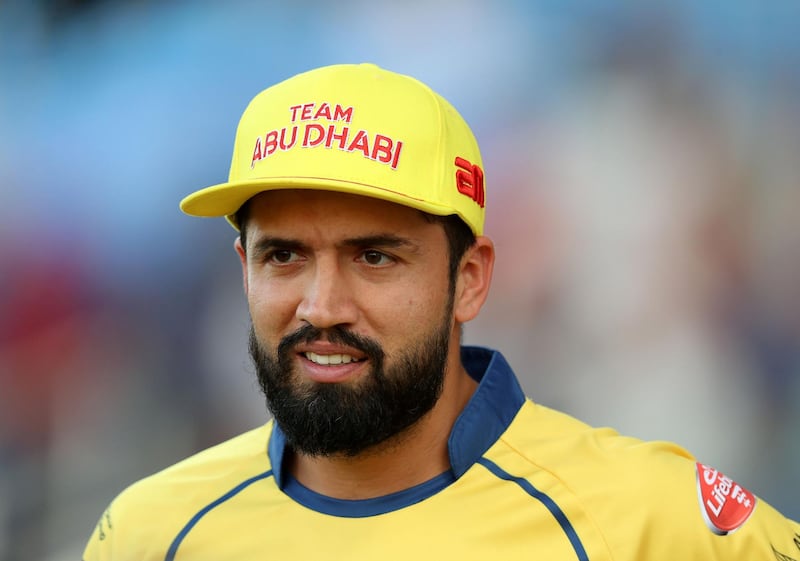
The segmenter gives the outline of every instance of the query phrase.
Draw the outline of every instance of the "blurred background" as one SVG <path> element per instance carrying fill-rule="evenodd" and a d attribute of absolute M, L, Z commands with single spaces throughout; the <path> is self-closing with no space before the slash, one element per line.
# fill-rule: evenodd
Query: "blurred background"
<path fill-rule="evenodd" d="M 104 506 L 127 484 L 267 419 L 246 352 L 247 316 L 231 228 L 221 219 L 187 218 L 177 206 L 185 193 L 226 179 L 235 127 L 242 109 L 256 92 L 294 74 L 323 64 L 369 61 L 420 78 L 453 102 L 482 141 L 487 181 L 487 232 L 496 240 L 498 259 L 494 288 L 482 315 L 466 328 L 466 341 L 500 348 L 516 368 L 533 400 L 641 438 L 674 440 L 796 519 L 800 519 L 800 35 L 800 4 L 793 1 L 743 2 L 674 0 L 666 2 L 432 0 L 399 2 L 298 0 L 294 1 L 7 0 L 0 2 L 0 561 L 77 560 Z"/>

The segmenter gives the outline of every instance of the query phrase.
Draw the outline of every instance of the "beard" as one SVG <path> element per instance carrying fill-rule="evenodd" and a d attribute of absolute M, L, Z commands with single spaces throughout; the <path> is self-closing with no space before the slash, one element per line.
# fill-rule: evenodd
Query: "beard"
<path fill-rule="evenodd" d="M 273 354 L 260 343 L 251 325 L 249 346 L 259 382 L 275 421 L 284 433 L 288 443 L 296 452 L 311 456 L 329 456 L 340 455 L 351 457 L 361 454 L 403 433 L 433 408 L 442 393 L 452 325 L 452 302 L 440 325 L 413 343 L 388 363 L 383 350 L 376 341 L 338 327 L 321 329 L 308 325 L 283 338 Z M 301 383 L 294 374 L 293 363 L 296 358 L 295 348 L 298 344 L 315 342 L 324 335 L 329 342 L 342 344 L 361 351 L 372 365 L 370 371 L 354 383 Z"/>

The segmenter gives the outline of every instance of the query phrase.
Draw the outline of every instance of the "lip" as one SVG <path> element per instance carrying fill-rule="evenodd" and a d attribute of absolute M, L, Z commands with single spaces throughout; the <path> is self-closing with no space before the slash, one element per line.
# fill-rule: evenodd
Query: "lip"
<path fill-rule="evenodd" d="M 356 378 L 364 371 L 369 361 L 362 351 L 321 341 L 311 344 L 298 346 L 296 354 L 301 375 L 313 381 L 323 383 L 340 383 Z M 330 355 L 343 354 L 352 356 L 356 361 L 345 363 L 324 365 L 314 362 L 305 356 L 307 352 L 323 355 Z"/>
<path fill-rule="evenodd" d="M 355 378 L 363 372 L 368 361 L 364 360 L 356 362 L 345 363 L 333 365 L 324 365 L 316 363 L 310 360 L 303 354 L 299 352 L 298 359 L 301 375 L 313 381 L 323 383 L 335 383 L 344 382 Z"/>

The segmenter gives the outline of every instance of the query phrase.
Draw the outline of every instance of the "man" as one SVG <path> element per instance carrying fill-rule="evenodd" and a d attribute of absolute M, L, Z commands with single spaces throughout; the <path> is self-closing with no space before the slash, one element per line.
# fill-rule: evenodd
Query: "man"
<path fill-rule="evenodd" d="M 258 94 L 246 109 L 237 131 L 229 181 L 191 194 L 180 204 L 187 214 L 226 217 L 241 234 L 236 242 L 252 324 L 251 354 L 274 421 L 192 457 L 131 486 L 118 496 L 101 518 L 85 551 L 84 561 L 372 559 L 634 560 L 649 559 L 800 559 L 800 527 L 719 471 L 701 464 L 676 445 L 643 442 L 585 424 L 526 399 L 501 353 L 460 344 L 461 325 L 477 316 L 489 290 L 494 258 L 493 244 L 483 233 L 485 192 L 480 150 L 467 125 L 447 101 L 414 79 L 366 64 L 330 66 L 303 73 Z"/>

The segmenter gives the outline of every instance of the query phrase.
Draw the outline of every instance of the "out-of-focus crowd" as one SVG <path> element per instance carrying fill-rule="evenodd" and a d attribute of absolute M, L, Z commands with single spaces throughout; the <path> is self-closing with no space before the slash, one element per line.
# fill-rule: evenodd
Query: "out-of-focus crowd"
<path fill-rule="evenodd" d="M 224 221 L 187 218 L 176 209 L 182 195 L 225 179 L 236 121 L 248 100 L 258 91 L 292 74 L 328 63 L 369 61 L 425 80 L 460 109 L 482 143 L 487 177 L 487 233 L 495 239 L 498 255 L 493 292 L 481 317 L 466 327 L 465 340 L 504 350 L 534 400 L 638 437 L 675 441 L 747 486 L 793 518 L 800 518 L 800 77 L 800 5 L 789 0 L 768 3 L 666 2 L 430 0 L 423 2 L 276 2 L 12 0 L 0 4 L 0 561 L 76 559 L 103 508 L 126 484 L 267 419 L 245 350 L 248 319 L 232 243 L 235 233 Z"/>

